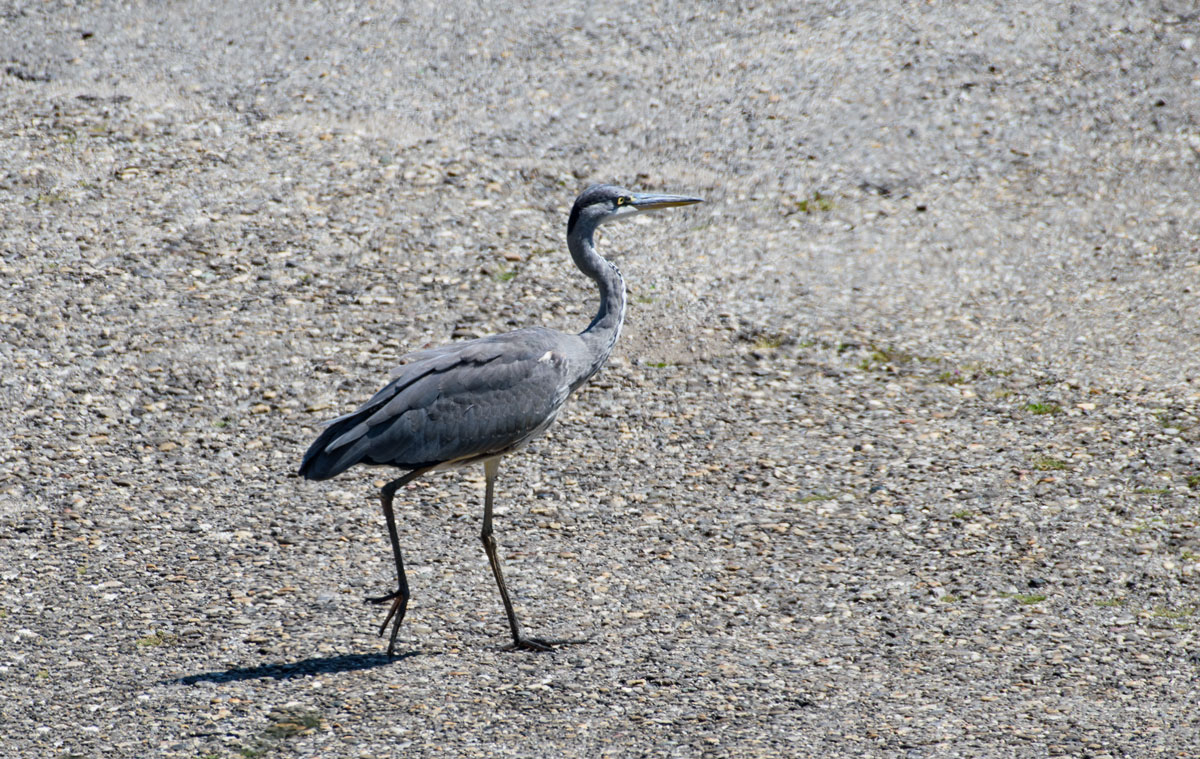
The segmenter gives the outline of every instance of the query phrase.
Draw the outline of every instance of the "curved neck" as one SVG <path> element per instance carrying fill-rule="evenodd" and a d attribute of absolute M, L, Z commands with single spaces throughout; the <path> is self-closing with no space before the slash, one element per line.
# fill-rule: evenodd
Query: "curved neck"
<path fill-rule="evenodd" d="M 619 336 L 625 313 L 626 296 L 623 278 L 615 265 L 601 257 L 595 250 L 593 239 L 594 225 L 588 226 L 586 221 L 581 220 L 568 234 L 568 246 L 576 266 L 598 285 L 600 301 L 598 311 L 590 324 L 580 335 L 588 349 L 590 364 L 575 385 L 581 384 L 601 367 L 610 354 Z"/>

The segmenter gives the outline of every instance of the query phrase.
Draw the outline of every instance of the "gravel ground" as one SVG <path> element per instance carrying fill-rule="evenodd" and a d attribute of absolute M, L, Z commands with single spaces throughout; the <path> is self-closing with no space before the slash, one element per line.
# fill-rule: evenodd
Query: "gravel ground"
<path fill-rule="evenodd" d="M 252 11 L 240 4 L 11 2 L 0 4 L 0 636 L 0 735 L 6 757 L 501 756 L 1193 757 L 1200 736 L 1200 224 L 1200 18 L 1187 2 L 937 3 L 820 0 L 802 3 L 532 3 L 502 12 L 497 4 L 277 3 Z M 506 623 L 477 537 L 484 479 L 477 469 L 429 477 L 404 492 L 397 508 L 415 594 L 393 662 L 374 633 L 382 612 L 360 598 L 391 589 L 393 571 L 375 488 L 386 472 L 358 470 L 323 484 L 291 476 L 320 422 L 365 400 L 407 350 L 537 323 L 577 331 L 591 318 L 593 295 L 564 252 L 565 213 L 578 190 L 596 180 L 705 196 L 709 203 L 606 230 L 600 251 L 618 257 L 633 294 L 625 335 L 608 367 L 572 401 L 548 436 L 503 464 L 496 529 L 519 611 L 531 635 L 589 639 L 546 655 L 504 653 Z"/>

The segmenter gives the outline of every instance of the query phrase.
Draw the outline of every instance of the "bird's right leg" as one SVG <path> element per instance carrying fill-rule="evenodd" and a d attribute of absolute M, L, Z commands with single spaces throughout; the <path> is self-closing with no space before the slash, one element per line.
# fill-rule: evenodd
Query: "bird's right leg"
<path fill-rule="evenodd" d="M 388 657 L 393 656 L 399 627 L 405 615 L 410 593 L 403 564 L 393 509 L 393 498 L 397 490 L 415 479 L 429 470 L 416 470 L 386 484 L 381 491 L 381 500 L 391 542 L 397 572 L 398 590 L 384 596 L 367 598 L 367 602 L 377 604 L 392 602 L 390 609 L 380 628 L 379 634 L 383 635 L 389 623 L 394 620 L 388 646 Z"/>
<path fill-rule="evenodd" d="M 553 643 L 542 639 L 525 637 L 522 633 L 503 576 L 492 526 L 494 485 L 497 477 L 499 457 L 484 460 L 486 485 L 484 518 L 480 536 L 498 587 L 508 620 L 513 641 L 510 648 L 514 650 L 549 651 L 553 649 Z"/>

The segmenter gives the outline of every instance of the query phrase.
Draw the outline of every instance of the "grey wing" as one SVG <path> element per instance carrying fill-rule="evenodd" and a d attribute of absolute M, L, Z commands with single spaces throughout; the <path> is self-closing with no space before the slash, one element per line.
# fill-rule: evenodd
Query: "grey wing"
<path fill-rule="evenodd" d="M 568 395 L 566 343 L 575 337 L 547 330 L 530 329 L 420 352 L 397 371 L 395 378 L 360 409 L 334 421 L 308 450 L 300 473 L 315 480 L 333 476 L 356 463 L 383 464 L 412 469 L 486 457 L 509 451 L 546 429 Z"/>
<path fill-rule="evenodd" d="M 402 364 L 392 369 L 389 376 L 393 379 L 369 400 L 353 411 L 330 420 L 322 421 L 321 426 L 328 427 L 360 415 L 364 411 L 386 402 L 395 395 L 397 387 L 405 385 L 429 371 L 436 371 L 439 366 L 444 366 L 444 362 L 439 363 L 436 359 L 462 351 L 464 347 L 475 341 L 464 341 L 464 342 L 415 351 L 401 357 Z"/>

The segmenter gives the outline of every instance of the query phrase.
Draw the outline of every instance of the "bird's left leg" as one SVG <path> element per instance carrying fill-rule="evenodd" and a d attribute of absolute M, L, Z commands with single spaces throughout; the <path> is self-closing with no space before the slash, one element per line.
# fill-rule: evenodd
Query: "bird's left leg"
<path fill-rule="evenodd" d="M 398 590 L 385 596 L 366 598 L 367 602 L 377 604 L 392 602 L 390 609 L 380 628 L 379 634 L 383 635 L 389 623 L 394 620 L 387 653 L 389 657 L 393 656 L 399 627 L 405 615 L 410 594 L 401 554 L 393 508 L 393 498 L 397 490 L 415 479 L 429 470 L 423 469 L 410 472 L 401 477 L 386 484 L 381 491 L 381 500 L 391 542 L 397 572 Z"/>
<path fill-rule="evenodd" d="M 486 484 L 484 517 L 481 534 L 481 539 L 501 595 L 513 639 L 510 649 L 538 651 L 550 651 L 553 647 L 550 642 L 535 638 L 527 638 L 522 636 L 519 624 L 503 577 L 492 526 L 494 486 L 498 471 L 499 456 L 484 461 Z"/>

